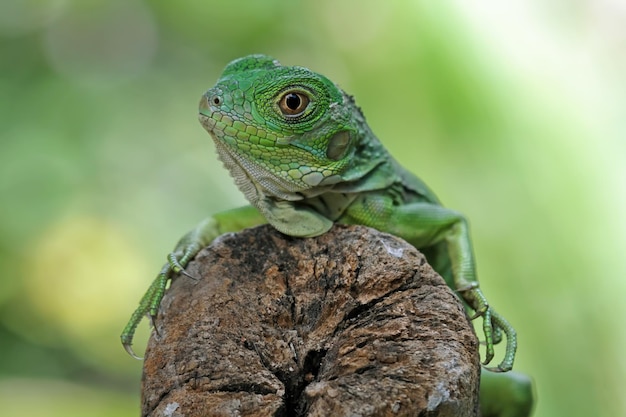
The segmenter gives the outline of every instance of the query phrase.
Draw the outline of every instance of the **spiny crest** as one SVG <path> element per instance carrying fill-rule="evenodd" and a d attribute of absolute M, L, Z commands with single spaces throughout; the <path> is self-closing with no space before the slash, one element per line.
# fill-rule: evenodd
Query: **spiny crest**
<path fill-rule="evenodd" d="M 227 65 L 222 74 L 222 78 L 230 75 L 252 70 L 263 69 L 269 70 L 275 67 L 280 67 L 281 65 L 278 60 L 268 56 L 260 54 L 254 54 L 256 55 L 251 55 L 234 60 Z"/>

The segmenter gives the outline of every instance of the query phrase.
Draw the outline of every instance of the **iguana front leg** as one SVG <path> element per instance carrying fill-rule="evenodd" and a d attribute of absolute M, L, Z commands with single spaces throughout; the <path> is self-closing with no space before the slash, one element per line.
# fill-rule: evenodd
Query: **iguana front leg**
<path fill-rule="evenodd" d="M 122 344 L 127 352 L 136 359 L 142 359 L 135 354 L 131 346 L 135 331 L 142 319 L 147 315 L 150 319 L 151 323 L 154 324 L 158 311 L 159 306 L 164 295 L 168 283 L 178 272 L 193 278 L 185 272 L 185 268 L 198 252 L 223 233 L 240 231 L 246 228 L 266 223 L 265 219 L 253 206 L 246 206 L 217 214 L 205 220 L 180 239 L 175 248 L 167 257 L 167 261 L 140 301 L 138 308 L 135 310 L 120 336 Z"/>
<path fill-rule="evenodd" d="M 507 340 L 505 357 L 492 371 L 508 371 L 512 369 L 517 345 L 517 336 L 512 326 L 491 307 L 479 287 L 475 271 L 475 263 L 466 219 L 460 213 L 435 204 L 424 202 L 398 204 L 389 195 L 373 193 L 362 197 L 351 206 L 340 222 L 367 225 L 403 238 L 419 249 L 428 247 L 444 242 L 449 256 L 452 272 L 452 282 L 448 283 L 462 298 L 475 313 L 471 318 L 483 317 L 483 332 L 485 340 L 486 350 L 484 365 L 490 363 L 494 355 L 494 344 L 501 340 L 501 333 L 505 334 Z"/>
<path fill-rule="evenodd" d="M 418 247 L 425 247 L 444 241 L 447 247 L 452 270 L 453 287 L 474 312 L 472 319 L 482 316 L 486 350 L 484 365 L 490 363 L 494 355 L 494 344 L 500 341 L 500 331 L 506 335 L 506 350 L 503 360 L 491 371 L 508 371 L 512 369 L 517 346 L 517 336 L 513 327 L 491 307 L 480 289 L 475 270 L 475 265 L 468 224 L 464 216 L 457 212 L 438 205 L 427 203 L 413 203 L 397 207 L 394 211 L 387 231 L 403 238 Z"/>

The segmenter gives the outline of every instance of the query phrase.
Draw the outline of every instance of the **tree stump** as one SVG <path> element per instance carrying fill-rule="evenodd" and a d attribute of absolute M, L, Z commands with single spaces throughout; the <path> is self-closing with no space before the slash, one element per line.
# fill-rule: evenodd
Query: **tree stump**
<path fill-rule="evenodd" d="M 148 345 L 144 367 L 142 394 L 142 416 L 158 417 L 243 416 L 476 416 L 478 412 L 479 359 L 477 339 L 459 300 L 427 263 L 423 255 L 401 239 L 366 227 L 337 225 L 320 237 L 303 239 L 286 236 L 266 225 L 220 237 L 196 256 L 187 269 L 198 281 L 182 275 L 175 278 L 162 303 L 156 326 Z"/>

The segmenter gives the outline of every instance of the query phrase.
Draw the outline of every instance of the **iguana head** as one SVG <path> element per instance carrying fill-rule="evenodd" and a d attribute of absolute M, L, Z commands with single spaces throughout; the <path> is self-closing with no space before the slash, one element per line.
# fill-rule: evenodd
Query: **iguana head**
<path fill-rule="evenodd" d="M 305 68 L 282 66 L 278 61 L 263 55 L 251 55 L 229 63 L 217 83 L 202 96 L 199 107 L 199 120 L 214 139 L 219 155 L 248 199 L 253 203 L 264 195 L 286 200 L 298 200 L 323 191 L 334 184 L 350 179 L 349 166 L 358 141 L 358 125 L 355 121 L 355 112 L 361 115 L 352 100 L 327 78 Z"/>

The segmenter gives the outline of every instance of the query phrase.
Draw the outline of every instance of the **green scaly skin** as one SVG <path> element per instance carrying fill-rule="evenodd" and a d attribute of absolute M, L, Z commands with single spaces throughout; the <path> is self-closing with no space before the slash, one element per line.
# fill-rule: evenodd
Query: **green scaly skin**
<path fill-rule="evenodd" d="M 386 150 L 369 128 L 361 111 L 350 96 L 325 77 L 302 67 L 288 67 L 267 56 L 253 55 L 230 62 L 216 85 L 202 96 L 199 107 L 199 120 L 213 138 L 220 158 L 251 205 L 212 216 L 181 239 L 158 276 L 145 294 L 121 336 L 122 343 L 129 354 L 136 357 L 131 347 L 134 332 L 142 317 L 148 315 L 154 321 L 167 284 L 175 273 L 184 273 L 185 265 L 201 250 L 219 235 L 268 222 L 283 234 L 299 237 L 314 237 L 326 232 L 336 223 L 365 225 L 401 237 L 425 253 L 429 261 L 473 312 L 472 318 L 481 317 L 486 349 L 484 364 L 489 364 L 494 356 L 494 345 L 507 338 L 504 358 L 491 371 L 502 372 L 512 370 L 517 344 L 516 333 L 512 326 L 492 308 L 479 288 L 467 221 L 460 213 L 441 206 L 435 195 L 422 181 L 399 165 Z M 528 416 L 533 401 L 529 378 L 516 374 L 499 375 L 497 385 L 491 372 L 482 372 L 482 385 L 491 388 L 481 390 L 481 408 L 495 416 Z"/>

